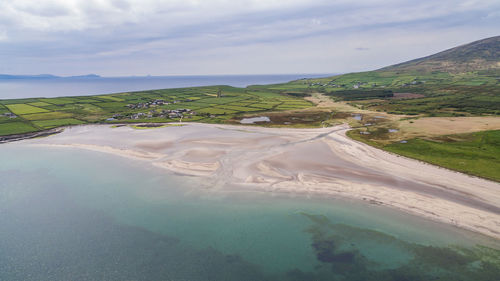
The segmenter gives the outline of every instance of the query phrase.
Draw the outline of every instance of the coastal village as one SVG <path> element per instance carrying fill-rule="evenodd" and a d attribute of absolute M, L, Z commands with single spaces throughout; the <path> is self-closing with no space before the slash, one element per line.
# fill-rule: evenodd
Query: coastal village
<path fill-rule="evenodd" d="M 164 100 L 160 99 L 156 99 L 148 102 L 143 102 L 135 104 L 128 104 L 127 107 L 131 109 L 152 109 L 147 112 L 140 112 L 129 114 L 126 117 L 121 114 L 114 114 L 112 118 L 107 118 L 106 121 L 113 121 L 125 118 L 128 118 L 134 120 L 152 118 L 167 118 L 171 119 L 180 118 L 185 118 L 189 119 L 193 116 L 198 114 L 196 112 L 190 109 L 186 108 L 173 109 L 171 110 L 167 109 L 163 109 L 159 110 L 154 108 L 159 106 L 166 105 L 174 104 L 182 102 L 191 102 L 191 99 L 179 100 L 175 100 L 172 102 L 168 102 Z"/>
<path fill-rule="evenodd" d="M 131 114 L 124 115 L 120 114 L 115 114 L 111 117 L 106 119 L 106 121 L 115 121 L 121 119 L 128 118 L 134 120 L 153 118 L 165 118 L 174 119 L 179 118 L 182 120 L 183 118 L 190 119 L 194 116 L 198 115 L 198 113 L 188 108 L 168 109 L 163 109 L 159 110 L 154 108 L 160 106 L 181 103 L 191 102 L 194 100 L 187 98 L 189 99 L 178 100 L 174 100 L 171 102 L 166 101 L 162 99 L 155 99 L 147 102 L 143 102 L 134 104 L 128 104 L 127 107 L 131 109 L 152 109 L 147 112 L 139 112 Z M 219 98 L 223 97 L 222 91 L 219 89 L 217 92 L 216 97 Z M 213 118 L 217 115 L 212 114 L 208 114 L 207 117 Z"/>

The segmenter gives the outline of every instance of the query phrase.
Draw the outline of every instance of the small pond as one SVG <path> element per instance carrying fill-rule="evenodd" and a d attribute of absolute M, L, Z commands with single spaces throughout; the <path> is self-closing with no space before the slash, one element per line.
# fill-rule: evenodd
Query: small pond
<path fill-rule="evenodd" d="M 253 124 L 257 122 L 269 122 L 271 121 L 269 117 L 265 116 L 261 116 L 259 117 L 245 118 L 240 121 L 241 124 Z"/>

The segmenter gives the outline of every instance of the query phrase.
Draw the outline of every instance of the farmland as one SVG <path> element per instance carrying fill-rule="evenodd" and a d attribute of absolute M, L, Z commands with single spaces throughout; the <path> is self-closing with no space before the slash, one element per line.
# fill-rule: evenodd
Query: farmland
<path fill-rule="evenodd" d="M 54 128 L 61 126 L 94 123 L 152 123 L 175 122 L 192 122 L 223 123 L 247 114 L 271 111 L 300 110 L 314 105 L 300 97 L 289 95 L 283 90 L 273 89 L 247 88 L 238 88 L 227 86 L 214 86 L 212 87 L 202 87 L 175 89 L 167 89 L 93 96 L 0 100 L 0 136 L 18 134 Z"/>
<path fill-rule="evenodd" d="M 456 170 L 498 181 L 495 171 L 498 167 L 497 151 L 498 135 L 498 118 L 500 106 L 500 75 L 496 70 L 464 73 L 398 73 L 387 71 L 378 71 L 349 74 L 317 79 L 303 79 L 280 84 L 250 86 L 246 88 L 220 86 L 167 89 L 89 96 L 0 100 L 0 136 L 23 134 L 52 129 L 62 126 L 98 123 L 147 123 L 192 122 L 238 124 L 243 117 L 268 116 L 270 121 L 259 125 L 282 127 L 322 127 L 347 122 L 357 129 L 347 134 L 353 138 L 388 151 Z M 353 120 L 353 113 L 363 117 L 359 120 Z M 483 136 L 476 131 L 491 130 Z M 455 140 L 443 142 L 440 137 Z"/>
<path fill-rule="evenodd" d="M 273 86 L 277 88 L 285 88 L 295 91 L 306 90 L 324 93 L 336 100 L 344 100 L 359 108 L 395 114 L 436 116 L 459 116 L 500 115 L 500 73 L 495 70 L 461 73 L 434 72 L 430 73 L 401 73 L 386 71 L 374 71 L 348 74 L 318 79 L 304 79 L 285 84 Z"/>

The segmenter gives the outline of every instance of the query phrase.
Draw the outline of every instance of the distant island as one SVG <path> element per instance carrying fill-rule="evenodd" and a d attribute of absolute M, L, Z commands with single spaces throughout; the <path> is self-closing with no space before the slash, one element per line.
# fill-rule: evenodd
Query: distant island
<path fill-rule="evenodd" d="M 0 74 L 0 79 L 8 80 L 11 79 L 51 79 L 72 78 L 100 78 L 101 76 L 95 74 L 91 74 L 74 76 L 67 76 L 63 77 L 50 74 L 29 75 L 16 75 L 4 74 Z"/>

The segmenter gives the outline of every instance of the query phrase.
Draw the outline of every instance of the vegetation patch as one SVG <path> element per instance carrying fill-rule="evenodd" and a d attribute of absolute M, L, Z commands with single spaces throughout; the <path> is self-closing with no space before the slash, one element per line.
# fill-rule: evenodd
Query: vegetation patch
<path fill-rule="evenodd" d="M 97 98 L 99 99 L 103 99 L 109 101 L 115 101 L 119 102 L 124 101 L 124 99 L 109 95 L 103 95 L 99 96 L 95 96 L 96 100 Z"/>
<path fill-rule="evenodd" d="M 302 271 L 295 269 L 287 273 L 291 280 L 365 280 L 370 281 L 389 280 L 497 280 L 500 273 L 499 252 L 497 249 L 480 246 L 470 247 L 454 245 L 446 246 L 432 246 L 409 242 L 382 232 L 350 226 L 345 224 L 332 222 L 326 216 L 302 213 L 310 222 L 310 226 L 305 230 L 310 236 L 312 249 L 318 264 L 315 271 Z M 397 264 L 388 264 L 386 260 L 375 258 L 370 253 L 374 247 L 383 248 L 388 255 L 398 260 Z"/>
<path fill-rule="evenodd" d="M 389 98 L 394 96 L 393 92 L 390 90 L 337 90 L 339 91 L 334 91 L 328 92 L 325 94 L 332 96 L 343 99 L 344 100 L 350 101 L 355 100 L 372 99 L 379 98 Z"/>
<path fill-rule="evenodd" d="M 215 108 L 209 107 L 211 108 L 206 108 L 200 109 L 196 112 L 203 114 L 203 113 L 207 114 L 218 115 L 223 115 L 236 113 L 237 111 L 232 110 L 228 109 L 220 108 L 213 107 Z"/>
<path fill-rule="evenodd" d="M 465 134 L 443 136 L 433 139 L 425 139 L 417 138 L 401 142 L 394 143 L 383 147 L 385 150 L 454 170 L 486 178 L 500 182 L 500 130 L 496 130 Z"/>
<path fill-rule="evenodd" d="M 8 104 L 10 105 L 6 105 L 9 110 L 14 113 L 18 115 L 28 114 L 45 112 L 49 112 L 49 110 L 48 110 L 30 105 L 26 104 Z"/>
<path fill-rule="evenodd" d="M 46 120 L 37 121 L 33 121 L 33 123 L 37 126 L 47 129 L 48 128 L 53 128 L 61 126 L 74 125 L 84 124 L 85 122 L 83 121 L 71 118 L 66 118 L 66 119 Z"/>
<path fill-rule="evenodd" d="M 27 103 L 30 105 L 38 107 L 50 106 L 51 104 L 45 102 L 39 101 L 40 102 Z"/>
<path fill-rule="evenodd" d="M 23 122 L 9 122 L 5 123 L 1 123 L 0 126 L 0 135 L 8 135 L 19 134 L 37 131 L 39 130 L 31 125 Z"/>
<path fill-rule="evenodd" d="M 23 115 L 22 116 L 24 119 L 32 121 L 33 120 L 42 120 L 57 119 L 68 118 L 73 116 L 73 114 L 64 112 L 60 112 L 54 111 L 56 112 L 37 113 L 33 114 Z"/>
<path fill-rule="evenodd" d="M 167 127 L 180 127 L 185 125 L 186 124 L 178 123 L 171 123 L 167 124 L 145 124 L 131 125 L 130 127 L 134 128 L 135 129 L 151 129 Z"/>
<path fill-rule="evenodd" d="M 75 101 L 79 98 L 74 98 L 62 97 L 60 98 L 47 98 L 39 99 L 39 101 L 41 101 L 52 104 L 59 105 L 63 105 L 72 103 L 77 102 Z"/>

